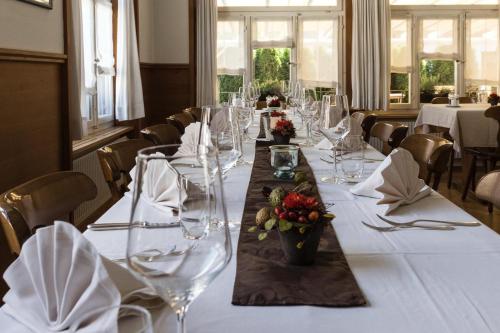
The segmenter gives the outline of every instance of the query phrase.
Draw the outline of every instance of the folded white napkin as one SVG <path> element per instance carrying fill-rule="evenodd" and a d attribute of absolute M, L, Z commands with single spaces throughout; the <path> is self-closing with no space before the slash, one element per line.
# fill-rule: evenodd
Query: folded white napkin
<path fill-rule="evenodd" d="M 181 137 L 181 144 L 178 150 L 174 156 L 178 157 L 185 156 L 196 156 L 197 152 L 197 148 L 199 140 L 200 131 L 201 123 L 199 122 L 195 122 L 186 127 L 184 133 Z"/>
<path fill-rule="evenodd" d="M 146 169 L 143 176 L 142 197 L 149 203 L 167 212 L 171 212 L 171 209 L 179 207 L 179 198 L 183 201 L 185 200 L 187 195 L 184 189 L 179 196 L 178 172 L 171 166 L 169 162 L 164 159 L 148 160 L 147 169 Z M 137 165 L 130 171 L 130 176 L 132 180 L 128 187 L 133 192 L 135 185 L 136 169 Z M 165 157 L 164 154 L 158 152 L 151 156 Z"/>
<path fill-rule="evenodd" d="M 35 235 L 28 239 L 24 244 L 20 255 L 9 267 L 4 274 L 4 278 L 10 289 L 3 299 L 5 303 L 3 310 L 8 314 L 35 332 L 59 332 L 66 331 L 71 325 L 90 312 L 100 307 L 115 306 L 120 305 L 121 299 L 119 291 L 108 274 L 102 259 L 92 244 L 73 226 L 64 222 L 55 222 L 54 226 L 38 229 Z M 108 318 L 99 317 L 85 328 L 89 332 L 113 332 L 117 330 L 115 321 Z"/>
<path fill-rule="evenodd" d="M 381 199 L 376 203 L 383 206 L 383 213 L 388 214 L 397 208 L 401 205 L 407 205 L 417 201 L 431 193 L 431 188 L 425 184 L 423 180 L 418 178 L 419 172 L 419 166 L 414 160 L 410 152 L 402 148 L 398 148 L 391 152 L 373 173 L 373 174 L 364 181 L 352 187 L 349 191 L 356 195 L 364 196 Z"/>

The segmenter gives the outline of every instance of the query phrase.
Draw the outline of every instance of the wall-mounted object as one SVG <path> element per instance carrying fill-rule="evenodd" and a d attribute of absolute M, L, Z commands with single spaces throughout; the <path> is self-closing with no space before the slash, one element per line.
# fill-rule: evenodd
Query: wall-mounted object
<path fill-rule="evenodd" d="M 39 6 L 44 8 L 51 9 L 53 8 L 53 0 L 18 0 L 20 1 L 28 3 Z"/>

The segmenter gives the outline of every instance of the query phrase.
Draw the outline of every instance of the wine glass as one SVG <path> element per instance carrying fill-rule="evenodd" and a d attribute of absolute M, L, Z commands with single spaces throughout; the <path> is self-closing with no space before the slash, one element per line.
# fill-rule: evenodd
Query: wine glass
<path fill-rule="evenodd" d="M 251 142 L 256 139 L 254 139 L 250 138 L 248 134 L 248 130 L 253 121 L 253 108 L 251 107 L 236 107 L 238 108 L 234 108 L 234 111 L 236 116 L 239 123 L 239 126 L 241 130 L 242 138 L 243 142 Z"/>
<path fill-rule="evenodd" d="M 318 111 L 319 105 L 312 98 L 312 96 L 308 95 L 307 91 L 308 90 L 304 88 L 301 95 L 300 100 L 300 107 L 297 109 L 302 118 L 305 122 L 306 126 L 306 141 L 300 145 L 305 147 L 309 147 L 314 145 L 312 138 L 312 124 L 314 117 Z"/>
<path fill-rule="evenodd" d="M 84 332 L 90 329 L 88 326 L 98 318 L 106 318 L 108 322 L 104 325 L 110 324 L 110 327 L 114 327 L 116 321 L 117 332 L 140 333 L 154 333 L 151 316 L 149 312 L 142 307 L 134 305 L 126 305 L 122 304 L 117 306 L 99 307 L 91 311 L 78 319 L 69 329 L 69 333 Z M 104 326 L 99 328 L 104 329 Z"/>
<path fill-rule="evenodd" d="M 347 137 L 350 131 L 350 122 L 351 118 L 349 112 L 349 107 L 347 95 L 336 95 L 334 99 L 335 101 L 335 105 L 331 106 L 331 100 L 329 108 L 325 106 L 321 108 L 325 111 L 325 115 L 320 116 L 320 126 L 319 131 L 331 142 L 332 146 L 333 169 L 331 176 L 326 176 L 321 178 L 322 182 L 333 184 L 338 184 L 343 182 L 342 178 L 338 176 L 337 169 L 337 147 L 343 138 Z"/>
<path fill-rule="evenodd" d="M 288 104 L 288 99 L 291 93 L 291 82 L 287 80 L 282 80 L 281 83 L 281 91 L 284 97 L 285 97 L 285 102 L 287 106 Z"/>
<path fill-rule="evenodd" d="M 229 263 L 232 251 L 224 198 L 224 192 L 220 172 L 212 178 L 205 163 L 197 168 L 186 167 L 185 164 L 176 163 L 180 158 L 164 154 L 166 145 L 142 149 L 138 154 L 136 182 L 134 188 L 127 248 L 127 261 L 129 269 L 155 291 L 161 298 L 167 302 L 177 315 L 178 332 L 185 333 L 185 316 L 191 303 L 198 297 Z M 178 204 L 167 214 L 152 207 L 141 209 L 144 202 L 148 203 L 148 182 L 155 181 L 151 170 L 157 170 L 157 162 L 164 166 L 163 170 L 174 170 L 175 178 L 169 184 L 173 187 L 169 195 L 177 196 Z M 180 222 L 181 228 L 170 227 L 144 228 L 140 224 L 149 221 L 144 213 L 146 210 L 160 215 L 162 219 L 156 223 Z M 207 154 L 203 159 L 214 160 L 220 170 L 219 158 L 216 146 L 211 154 Z M 222 228 L 209 228 L 209 222 L 215 216 L 223 222 Z M 168 183 L 159 177 L 156 182 Z"/>

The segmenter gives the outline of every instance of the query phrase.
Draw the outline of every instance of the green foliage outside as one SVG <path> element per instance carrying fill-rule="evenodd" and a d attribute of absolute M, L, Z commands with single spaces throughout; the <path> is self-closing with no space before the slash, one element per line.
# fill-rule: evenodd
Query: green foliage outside
<path fill-rule="evenodd" d="M 219 100 L 222 104 L 222 102 L 228 102 L 231 92 L 238 92 L 239 87 L 243 86 L 243 75 L 218 75 L 219 87 Z"/>
<path fill-rule="evenodd" d="M 450 91 L 450 87 L 454 85 L 454 76 L 455 70 L 454 61 L 450 60 L 421 60 L 419 71 L 420 77 L 420 98 L 421 102 L 430 102 L 434 96 L 446 96 Z M 391 73 L 391 92 L 403 92 L 404 96 L 403 103 L 408 103 L 409 89 L 409 85 L 408 74 Z"/>
<path fill-rule="evenodd" d="M 290 49 L 286 48 L 285 49 L 279 48 L 260 48 L 253 51 L 254 65 L 254 74 L 255 80 L 259 82 L 262 94 L 261 99 L 265 99 L 266 95 L 279 95 L 281 91 L 281 81 L 290 79 L 289 63 L 290 61 Z"/>

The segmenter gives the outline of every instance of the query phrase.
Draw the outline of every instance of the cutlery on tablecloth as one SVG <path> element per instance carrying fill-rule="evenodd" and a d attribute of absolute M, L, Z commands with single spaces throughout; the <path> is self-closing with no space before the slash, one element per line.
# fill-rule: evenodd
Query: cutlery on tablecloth
<path fill-rule="evenodd" d="M 403 222 L 399 222 L 390 220 L 378 214 L 376 214 L 378 218 L 392 225 L 405 226 L 416 226 L 416 223 L 420 222 L 429 223 L 436 223 L 449 225 L 456 226 L 471 226 L 475 227 L 480 225 L 482 224 L 476 221 L 468 222 L 464 222 L 448 221 L 444 220 L 422 219 L 416 219 L 411 221 Z"/>
<path fill-rule="evenodd" d="M 445 231 L 454 230 L 456 229 L 452 226 L 420 226 L 416 225 L 406 226 L 397 226 L 385 227 L 375 226 L 367 223 L 363 221 L 361 221 L 365 226 L 378 231 L 383 232 L 388 232 L 407 229 L 412 229 L 417 228 L 417 230 L 443 230 Z"/>
<path fill-rule="evenodd" d="M 90 230 L 96 231 L 117 230 L 125 230 L 129 228 L 130 224 L 128 223 L 93 223 L 86 226 Z M 133 223 L 133 227 L 149 228 L 153 229 L 158 228 L 165 228 L 180 227 L 180 222 L 168 223 L 159 223 L 143 222 Z"/>

